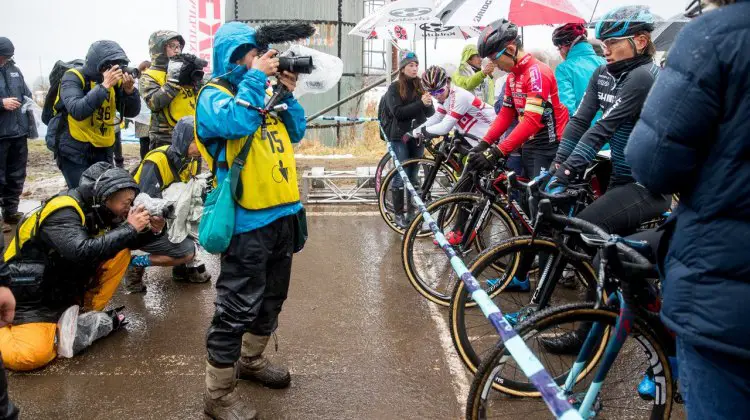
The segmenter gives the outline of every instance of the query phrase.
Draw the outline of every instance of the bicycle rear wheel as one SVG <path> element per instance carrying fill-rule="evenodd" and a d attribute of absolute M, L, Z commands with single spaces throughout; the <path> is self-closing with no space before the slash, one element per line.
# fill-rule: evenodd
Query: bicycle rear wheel
<path fill-rule="evenodd" d="M 673 401 L 676 390 L 667 354 L 664 350 L 663 339 L 652 327 L 652 321 L 637 316 L 630 334 L 608 372 L 594 405 L 596 418 L 668 419 L 673 409 Z M 551 354 L 545 350 L 543 340 L 573 330 L 583 323 L 600 323 L 604 328 L 598 337 L 591 357 L 585 361 L 581 372 L 567 395 L 570 402 L 577 407 L 593 379 L 610 335 L 614 330 L 619 312 L 614 308 L 594 309 L 594 303 L 578 303 L 545 310 L 526 320 L 517 328 L 517 332 L 551 376 L 562 387 L 577 357 Z M 550 414 L 542 399 L 514 399 L 500 393 L 505 392 L 516 396 L 537 397 L 541 396 L 499 341 L 493 350 L 478 368 L 469 394 L 466 417 L 470 419 L 510 418 L 550 418 Z M 654 381 L 657 385 L 655 396 L 652 400 L 642 399 L 635 390 L 647 369 L 654 373 Z"/>
<path fill-rule="evenodd" d="M 453 288 L 457 279 L 449 261 L 442 250 L 434 241 L 429 228 L 420 213 L 406 231 L 402 245 L 402 260 L 407 277 L 414 288 L 427 299 L 442 306 L 448 306 Z M 510 216 L 498 203 L 492 203 L 488 213 L 476 238 L 469 244 L 468 249 L 463 249 L 459 246 L 454 246 L 454 250 L 463 258 L 475 255 L 488 244 L 496 243 L 508 238 L 518 235 L 518 229 Z M 453 228 L 459 212 L 472 212 L 476 207 L 485 203 L 485 199 L 479 194 L 459 193 L 446 196 L 430 204 L 428 210 L 440 230 L 445 234 Z"/>
<path fill-rule="evenodd" d="M 378 204 L 380 213 L 383 219 L 390 228 L 401 235 L 404 235 L 405 230 L 396 225 L 394 208 L 392 202 L 392 184 L 395 177 L 400 175 L 398 171 L 394 168 L 384 177 L 379 194 Z M 439 169 L 434 181 L 428 189 L 425 201 L 426 205 L 433 201 L 446 195 L 450 192 L 457 180 L 452 168 L 443 163 Z M 415 189 L 420 190 L 426 176 L 435 165 L 435 161 L 427 158 L 419 158 L 405 161 L 401 163 L 404 170 L 413 166 L 418 166 L 418 175 L 419 185 L 414 185 Z M 404 190 L 404 211 L 406 211 L 410 198 L 408 191 Z"/>
<path fill-rule="evenodd" d="M 545 309 L 528 307 L 533 293 L 540 280 L 545 267 L 529 271 L 530 291 L 525 292 L 504 290 L 517 274 L 519 267 L 519 260 L 529 258 L 533 260 L 537 255 L 544 255 L 551 259 L 557 257 L 560 252 L 555 242 L 550 239 L 538 237 L 532 241 L 531 236 L 519 236 L 499 243 L 488 249 L 475 258 L 468 267 L 483 289 L 489 293 L 495 303 L 507 317 L 516 314 L 519 322 L 537 310 Z M 471 372 L 475 372 L 480 363 L 492 350 L 499 337 L 495 330 L 478 307 L 475 306 L 463 282 L 458 282 L 453 290 L 449 315 L 449 325 L 453 342 L 463 363 Z M 576 261 L 566 261 L 565 275 L 575 280 L 578 289 L 571 290 L 558 285 L 554 288 L 547 306 L 555 306 L 570 302 L 581 301 L 588 285 L 597 283 L 594 269 L 588 262 Z M 544 281 L 555 281 L 551 279 Z"/>

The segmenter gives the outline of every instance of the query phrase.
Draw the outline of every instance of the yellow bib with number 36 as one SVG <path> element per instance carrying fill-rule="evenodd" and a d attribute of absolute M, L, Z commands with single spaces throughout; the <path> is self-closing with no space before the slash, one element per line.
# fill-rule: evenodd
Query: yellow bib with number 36
<path fill-rule="evenodd" d="M 196 101 L 196 97 L 194 89 L 190 87 L 184 87 L 180 86 L 177 94 L 173 99 L 168 106 L 162 110 L 170 126 L 174 127 L 181 118 L 186 116 L 193 115 L 195 111 Z M 149 69 L 143 73 L 150 76 L 162 87 L 166 82 L 167 73 L 161 70 Z"/>
<path fill-rule="evenodd" d="M 238 204 L 242 207 L 249 210 L 260 210 L 299 202 L 300 197 L 298 187 L 296 165 L 292 143 L 283 121 L 278 117 L 268 114 L 266 118 L 266 129 L 265 135 L 260 127 L 253 136 L 226 140 L 226 152 L 227 166 L 231 166 L 245 142 L 252 141 L 246 162 L 240 176 L 240 181 L 242 188 L 242 194 L 239 198 Z M 209 165 L 213 167 L 213 158 L 205 147 L 205 141 L 197 135 L 198 120 L 196 122 L 196 136 L 199 150 Z M 233 93 L 225 87 L 215 83 L 209 83 L 205 87 L 213 87 L 233 97 Z"/>
<path fill-rule="evenodd" d="M 75 139 L 82 142 L 89 143 L 96 147 L 109 147 L 113 145 L 115 140 L 115 123 L 116 109 L 115 88 L 109 88 L 107 97 L 93 114 L 84 120 L 78 121 L 68 114 L 67 119 L 71 136 Z M 86 82 L 84 76 L 76 69 L 71 69 L 67 71 L 78 76 L 84 88 Z M 88 81 L 92 90 L 96 85 L 94 81 Z"/>

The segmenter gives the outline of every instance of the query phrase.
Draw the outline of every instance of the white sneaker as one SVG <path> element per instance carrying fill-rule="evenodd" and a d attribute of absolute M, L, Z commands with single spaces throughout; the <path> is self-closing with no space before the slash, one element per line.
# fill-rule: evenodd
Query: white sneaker
<path fill-rule="evenodd" d="M 57 332 L 58 336 L 57 345 L 57 353 L 59 357 L 71 358 L 74 356 L 73 347 L 77 331 L 77 322 L 79 311 L 79 305 L 73 305 L 64 311 L 57 324 Z"/>

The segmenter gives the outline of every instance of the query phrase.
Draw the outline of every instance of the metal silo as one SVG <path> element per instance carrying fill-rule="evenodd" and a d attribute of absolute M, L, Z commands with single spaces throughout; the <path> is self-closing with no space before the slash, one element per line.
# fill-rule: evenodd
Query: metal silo
<path fill-rule="evenodd" d="M 344 63 L 344 74 L 337 88 L 323 94 L 303 96 L 300 101 L 309 115 L 330 105 L 361 88 L 363 84 L 362 68 L 363 44 L 362 38 L 346 35 L 363 16 L 365 3 L 361 0 L 229 0 L 226 4 L 226 21 L 239 21 L 255 26 L 292 20 L 305 21 L 314 24 L 318 32 L 306 45 L 317 50 L 340 57 Z M 325 145 L 331 146 L 346 142 L 347 133 L 352 131 L 334 126 L 331 128 L 310 128 L 305 138 L 318 140 Z M 341 106 L 337 115 L 354 116 L 359 115 L 359 100 L 355 99 Z"/>

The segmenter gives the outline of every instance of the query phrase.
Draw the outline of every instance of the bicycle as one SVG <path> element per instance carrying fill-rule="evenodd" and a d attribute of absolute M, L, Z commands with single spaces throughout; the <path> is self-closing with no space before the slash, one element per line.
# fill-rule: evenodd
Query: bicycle
<path fill-rule="evenodd" d="M 426 204 L 449 193 L 458 180 L 457 174 L 460 174 L 463 169 L 463 157 L 467 154 L 471 147 L 466 139 L 478 140 L 474 135 L 455 133 L 456 134 L 443 136 L 442 140 L 426 139 L 425 148 L 432 153 L 433 158 L 423 158 L 411 159 L 401 163 L 402 168 L 406 169 L 412 166 L 417 166 L 420 180 L 420 184 L 414 186 L 420 192 L 420 197 Z M 406 231 L 395 223 L 395 216 L 391 199 L 391 184 L 394 178 L 401 175 L 394 168 L 383 179 L 378 194 L 378 206 L 382 218 L 391 229 L 402 235 Z M 411 200 L 405 190 L 405 200 Z"/>
<path fill-rule="evenodd" d="M 533 206 L 538 179 L 526 184 L 512 172 L 489 173 L 485 177 L 476 172 L 470 177 L 462 177 L 459 183 L 470 182 L 479 193 L 454 193 L 435 201 L 428 206 L 428 211 L 441 229 L 464 233 L 454 242 L 454 249 L 464 259 L 480 253 L 502 240 L 533 232 L 531 217 L 527 214 L 526 203 Z M 427 299 L 441 306 L 450 306 L 453 288 L 458 282 L 448 262 L 430 240 L 421 240 L 429 230 L 422 226 L 423 216 L 418 215 L 406 231 L 402 245 L 402 261 L 407 277 L 414 288 Z M 583 190 L 579 202 L 572 204 L 576 211 L 592 201 L 596 196 L 596 192 L 590 186 L 594 167 L 587 174 L 587 182 L 578 186 Z M 487 292 L 493 298 L 511 281 L 511 277 L 506 281 L 493 283 Z M 521 260 L 514 258 L 494 268 L 500 270 L 507 265 L 515 269 Z M 530 266 L 526 271 L 535 272 Z"/>
<path fill-rule="evenodd" d="M 644 243 L 630 241 L 607 233 L 596 226 L 582 220 L 553 214 L 548 203 L 540 203 L 540 219 L 557 224 L 572 234 L 577 234 L 588 245 L 600 249 L 599 280 L 597 284 L 597 302 L 575 303 L 545 310 L 525 320 L 518 326 L 517 331 L 561 387 L 583 418 L 591 418 L 612 409 L 617 416 L 631 418 L 625 411 L 647 414 L 649 419 L 669 419 L 674 403 L 680 400 L 669 358 L 674 354 L 674 339 L 658 317 L 658 285 L 652 280 L 656 275 L 653 265 L 634 248 L 644 248 Z M 522 378 L 502 343 L 498 342 L 494 350 L 480 365 L 472 384 L 467 405 L 467 418 L 476 419 L 491 418 L 495 404 L 501 404 L 506 411 L 510 402 L 496 391 L 518 396 L 537 397 L 541 394 Z M 579 327 L 583 323 L 592 325 L 577 357 L 545 353 L 543 340 Z M 635 385 L 619 386 L 628 379 L 641 380 L 634 372 L 650 371 L 657 386 L 654 397 L 650 399 L 640 397 L 634 393 Z M 520 413 L 520 407 L 513 407 L 514 416 L 533 418 L 532 412 Z M 533 413 L 546 411 L 546 407 L 536 403 Z M 641 363 L 632 369 L 634 358 L 642 357 Z M 626 377 L 622 381 L 612 380 L 612 375 Z M 616 389 L 623 389 L 624 396 L 617 394 Z M 528 408 L 529 402 L 525 400 L 524 407 Z M 590 380 L 588 386 L 584 379 Z"/>

